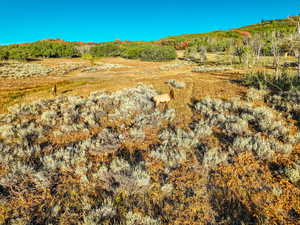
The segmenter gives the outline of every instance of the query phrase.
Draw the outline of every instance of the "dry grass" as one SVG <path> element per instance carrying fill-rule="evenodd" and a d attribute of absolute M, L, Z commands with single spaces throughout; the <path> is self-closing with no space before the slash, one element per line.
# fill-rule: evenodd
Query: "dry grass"
<path fill-rule="evenodd" d="M 207 73 L 192 73 L 193 65 L 185 65 L 165 70 L 159 68 L 170 63 L 143 62 L 118 58 L 103 58 L 100 62 L 125 65 L 131 67 L 88 73 L 77 71 L 64 75 L 18 79 L 0 79 L 0 113 L 7 112 L 9 106 L 23 102 L 23 108 L 10 108 L 11 113 L 0 118 L 0 156 L 4 159 L 0 164 L 0 224 L 146 224 L 186 225 L 211 224 L 298 224 L 300 217 L 300 181 L 297 170 L 300 166 L 299 127 L 293 116 L 299 113 L 300 94 L 272 95 L 268 92 L 247 92 L 247 88 L 233 81 L 241 78 L 244 70 Z M 175 89 L 175 99 L 165 106 L 155 109 L 150 98 L 158 92 L 169 93 L 169 86 L 164 83 L 170 79 L 185 83 L 185 88 Z M 61 62 L 85 62 L 81 59 L 50 59 L 40 63 L 51 65 Z M 58 85 L 58 97 L 54 100 L 50 90 L 54 83 Z M 137 86 L 137 82 L 154 87 Z M 42 99 L 53 99 L 48 101 L 29 102 Z M 286 110 L 278 108 L 284 103 Z M 215 56 L 208 58 L 213 61 Z"/>
<path fill-rule="evenodd" d="M 199 74 L 191 72 L 192 65 L 187 65 L 167 71 L 160 71 L 159 66 L 170 64 L 170 62 L 154 63 L 156 62 L 143 62 L 136 60 L 128 60 L 120 58 L 103 58 L 99 62 L 119 64 L 133 67 L 130 68 L 113 69 L 109 71 L 102 71 L 90 73 L 73 72 L 64 76 L 57 76 L 39 77 L 19 79 L 0 79 L 0 113 L 6 113 L 8 107 L 15 104 L 53 97 L 51 90 L 54 84 L 58 84 L 58 95 L 65 95 L 69 96 L 74 95 L 87 96 L 92 92 L 97 90 L 114 91 L 133 86 L 140 82 L 148 85 L 152 85 L 157 90 L 163 93 L 169 92 L 168 87 L 164 82 L 174 79 L 186 83 L 186 88 L 175 90 L 176 99 L 169 106 L 176 109 L 181 122 L 187 123 L 191 116 L 191 112 L 187 104 L 194 98 L 198 99 L 205 96 L 209 96 L 227 99 L 236 95 L 240 95 L 244 92 L 244 88 L 232 83 L 231 80 L 238 79 L 239 73 L 232 72 L 224 73 L 207 73 Z M 61 62 L 85 62 L 81 59 L 66 59 L 62 60 L 54 59 L 47 59 L 41 63 L 51 65 Z"/>

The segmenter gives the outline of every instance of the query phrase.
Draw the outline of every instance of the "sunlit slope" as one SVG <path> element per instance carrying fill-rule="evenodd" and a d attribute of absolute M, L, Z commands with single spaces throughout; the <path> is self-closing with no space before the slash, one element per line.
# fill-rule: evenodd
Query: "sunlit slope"
<path fill-rule="evenodd" d="M 259 33 L 267 33 L 275 31 L 285 33 L 290 33 L 294 32 L 298 21 L 300 17 L 298 16 L 293 16 L 295 17 L 290 17 L 285 19 L 273 20 L 263 21 L 257 24 L 246 26 L 240 28 L 236 28 L 225 31 L 221 30 L 219 31 L 215 31 L 207 33 L 196 33 L 171 36 L 161 39 L 164 41 L 171 40 L 180 40 L 182 41 L 187 40 L 191 40 L 199 38 L 230 38 L 237 39 L 243 37 L 243 36 L 252 35 Z"/>

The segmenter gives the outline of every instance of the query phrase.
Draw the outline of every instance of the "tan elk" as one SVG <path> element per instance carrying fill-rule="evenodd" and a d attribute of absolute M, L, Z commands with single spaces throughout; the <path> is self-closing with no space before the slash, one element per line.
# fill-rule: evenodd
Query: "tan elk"
<path fill-rule="evenodd" d="M 154 104 L 155 102 L 155 107 L 156 107 L 161 103 L 167 103 L 173 99 L 175 98 L 174 91 L 175 90 L 171 89 L 170 90 L 169 94 L 165 93 L 167 94 L 162 94 L 154 96 L 153 98 Z"/>

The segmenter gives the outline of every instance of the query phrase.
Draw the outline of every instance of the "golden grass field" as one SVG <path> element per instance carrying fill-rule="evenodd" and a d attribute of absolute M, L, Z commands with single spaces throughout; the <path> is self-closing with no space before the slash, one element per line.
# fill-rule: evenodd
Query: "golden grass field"
<path fill-rule="evenodd" d="M 51 88 L 57 83 L 58 95 L 72 95 L 87 96 L 91 92 L 98 90 L 115 91 L 134 86 L 139 83 L 151 85 L 157 90 L 163 93 L 169 91 L 165 82 L 171 79 L 185 82 L 188 86 L 183 90 L 177 90 L 175 100 L 170 103 L 170 107 L 175 108 L 180 115 L 181 119 L 190 118 L 190 114 L 188 104 L 193 98 L 198 99 L 207 96 L 222 98 L 226 99 L 236 96 L 240 96 L 244 93 L 245 88 L 231 82 L 240 78 L 244 71 L 237 69 L 237 71 L 209 73 L 197 73 L 191 72 L 193 65 L 187 65 L 165 71 L 160 70 L 160 66 L 171 64 L 177 62 L 142 62 L 138 60 L 129 60 L 121 58 L 104 58 L 96 61 L 97 62 L 117 64 L 132 66 L 132 68 L 125 68 L 115 69 L 93 72 L 85 72 L 75 71 L 63 76 L 54 76 L 32 77 L 19 79 L 7 78 L 0 78 L 0 113 L 7 113 L 7 107 L 15 104 L 33 101 L 46 98 L 52 98 Z M 45 59 L 38 63 L 49 65 L 59 62 L 83 62 L 88 64 L 89 61 L 82 59 Z M 212 55 L 211 59 L 216 60 Z"/>

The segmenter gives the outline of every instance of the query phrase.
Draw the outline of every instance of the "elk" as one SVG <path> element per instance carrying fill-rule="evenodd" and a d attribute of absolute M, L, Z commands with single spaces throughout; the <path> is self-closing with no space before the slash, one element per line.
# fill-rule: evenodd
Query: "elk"
<path fill-rule="evenodd" d="M 175 98 L 174 91 L 175 90 L 171 89 L 170 90 L 169 94 L 162 94 L 154 96 L 153 98 L 154 104 L 155 102 L 155 107 L 156 107 L 161 103 L 168 103 L 170 100 Z"/>
<path fill-rule="evenodd" d="M 57 85 L 55 84 L 52 88 L 51 90 L 53 95 L 56 96 L 57 92 Z"/>

